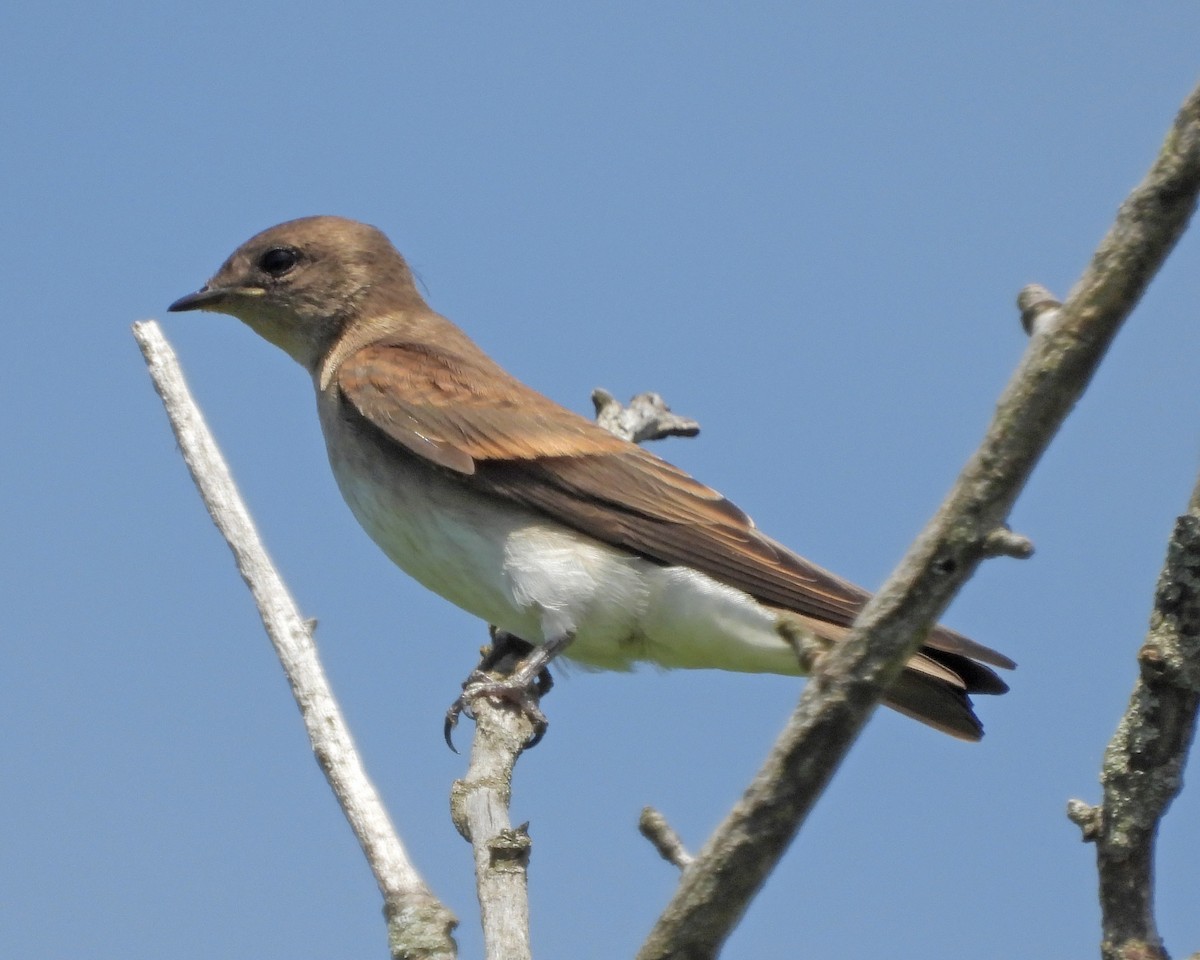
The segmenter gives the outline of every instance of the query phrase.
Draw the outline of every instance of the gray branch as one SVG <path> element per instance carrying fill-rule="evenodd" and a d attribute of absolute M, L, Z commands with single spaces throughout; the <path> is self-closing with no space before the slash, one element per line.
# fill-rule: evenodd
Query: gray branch
<path fill-rule="evenodd" d="M 486 960 L 527 960 L 531 957 L 527 889 L 527 871 L 531 846 L 526 824 L 513 829 L 508 814 L 513 770 L 517 759 L 534 732 L 529 716 L 517 705 L 483 696 L 472 699 L 471 708 L 476 723 L 467 775 L 454 783 L 451 796 L 451 816 L 461 835 L 472 844 L 485 947 Z"/>
<path fill-rule="evenodd" d="M 1104 801 L 1097 807 L 1073 799 L 1068 805 L 1068 816 L 1081 828 L 1084 840 L 1096 844 L 1102 915 L 1102 957 L 1106 960 L 1167 960 L 1154 915 L 1154 853 L 1158 825 L 1181 790 L 1183 769 L 1194 737 L 1200 693 L 1200 483 L 1198 479 L 1185 515 L 1177 519 L 1156 589 L 1149 629 L 1138 655 L 1139 673 L 1126 711 L 1105 753 L 1101 773 Z"/>
<path fill-rule="evenodd" d="M 457 952 L 451 933 L 457 922 L 451 912 L 432 894 L 413 866 L 372 783 L 367 776 L 346 723 L 320 664 L 310 623 L 304 619 L 265 550 L 223 458 L 187 386 L 173 351 L 154 320 L 134 324 L 133 330 L 165 408 L 188 469 L 213 520 L 233 552 L 239 571 L 253 595 L 264 625 L 290 683 L 316 757 L 370 865 L 384 899 L 390 950 L 395 960 L 453 960 Z"/>
<path fill-rule="evenodd" d="M 1035 317 L 1030 345 L 1003 394 L 981 446 L 967 464 L 944 503 L 884 585 L 863 610 L 849 636 L 824 659 L 763 766 L 741 800 L 700 851 L 638 955 L 639 960 L 697 960 L 714 957 L 754 895 L 778 861 L 890 683 L 982 559 L 996 551 L 996 537 L 1036 463 L 1087 386 L 1113 338 L 1186 227 L 1200 189 L 1200 87 L 1186 101 L 1151 171 L 1121 206 L 1115 222 L 1063 306 Z"/>
<path fill-rule="evenodd" d="M 657 440 L 672 436 L 693 437 L 701 430 L 697 421 L 673 414 L 661 396 L 652 392 L 646 392 L 633 397 L 627 407 L 622 406 L 611 393 L 598 387 L 592 394 L 596 423 L 616 435 L 635 443 Z"/>
<path fill-rule="evenodd" d="M 687 850 L 680 837 L 661 813 L 648 805 L 643 810 L 639 819 L 639 832 L 652 844 L 663 859 L 682 870 L 686 869 L 694 860 L 693 855 Z"/>

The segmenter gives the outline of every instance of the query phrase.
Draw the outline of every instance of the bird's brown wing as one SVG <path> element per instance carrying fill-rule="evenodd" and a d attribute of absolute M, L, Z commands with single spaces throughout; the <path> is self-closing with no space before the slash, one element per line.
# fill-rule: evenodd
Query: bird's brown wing
<path fill-rule="evenodd" d="M 397 342 L 372 344 L 348 356 L 335 374 L 341 394 L 365 420 L 410 452 L 461 475 L 472 488 L 529 508 L 599 540 L 661 563 L 686 565 L 769 603 L 836 627 L 848 627 L 869 595 L 865 591 L 806 560 L 760 532 L 746 514 L 715 491 L 638 446 L 621 439 L 515 380 L 483 355 L 445 352 L 427 344 Z M 1014 665 L 1007 657 L 939 626 L 926 643 L 935 650 L 1004 667 Z"/>
<path fill-rule="evenodd" d="M 376 343 L 352 353 L 340 365 L 335 375 L 340 392 L 364 418 L 413 453 L 463 475 L 473 475 L 479 462 L 518 460 L 620 453 L 625 442 L 522 385 L 484 356 L 464 356 L 419 343 Z"/>

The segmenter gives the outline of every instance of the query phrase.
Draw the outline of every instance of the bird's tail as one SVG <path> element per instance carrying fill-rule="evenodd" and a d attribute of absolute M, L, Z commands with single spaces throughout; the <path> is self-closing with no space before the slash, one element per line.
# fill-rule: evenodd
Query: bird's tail
<path fill-rule="evenodd" d="M 1002 694 L 1008 690 L 1007 684 L 989 667 L 963 654 L 949 652 L 927 645 L 911 659 L 883 700 L 886 705 L 899 712 L 959 739 L 977 741 L 983 737 L 983 726 L 974 712 L 970 694 Z"/>

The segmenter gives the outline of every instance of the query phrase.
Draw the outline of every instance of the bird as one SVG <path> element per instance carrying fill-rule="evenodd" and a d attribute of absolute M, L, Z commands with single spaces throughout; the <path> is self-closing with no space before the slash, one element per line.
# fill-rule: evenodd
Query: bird
<path fill-rule="evenodd" d="M 428 589 L 529 646 L 525 683 L 559 654 L 588 667 L 626 671 L 645 661 L 666 668 L 710 668 L 748 673 L 807 675 L 823 651 L 842 641 L 870 594 L 761 533 L 744 510 L 682 470 L 539 393 L 500 367 L 465 332 L 427 305 L 403 256 L 376 227 L 341 217 L 317 216 L 287 221 L 258 233 L 235 250 L 203 287 L 169 305 L 172 312 L 200 310 L 233 315 L 296 360 L 311 376 L 329 460 L 340 492 L 360 525 L 397 566 Z M 994 668 L 1012 669 L 1013 660 L 942 625 L 935 625 L 886 693 L 885 705 L 961 740 L 978 741 L 984 732 L 969 696 L 1008 691 Z"/>

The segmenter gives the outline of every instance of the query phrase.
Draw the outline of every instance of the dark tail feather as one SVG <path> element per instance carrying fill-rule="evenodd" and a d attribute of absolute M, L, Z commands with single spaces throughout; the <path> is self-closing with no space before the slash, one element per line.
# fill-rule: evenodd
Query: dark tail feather
<path fill-rule="evenodd" d="M 1000 694 L 1008 690 L 1007 684 L 989 668 L 964 656 L 926 647 L 911 660 L 884 699 L 885 704 L 903 714 L 959 739 L 977 741 L 983 737 L 983 726 L 974 712 L 969 693 Z"/>
<path fill-rule="evenodd" d="M 969 697 L 963 692 L 942 681 L 906 671 L 895 683 L 883 701 L 886 705 L 903 714 L 962 740 L 977 741 L 983 737 L 983 726 L 974 712 Z"/>

